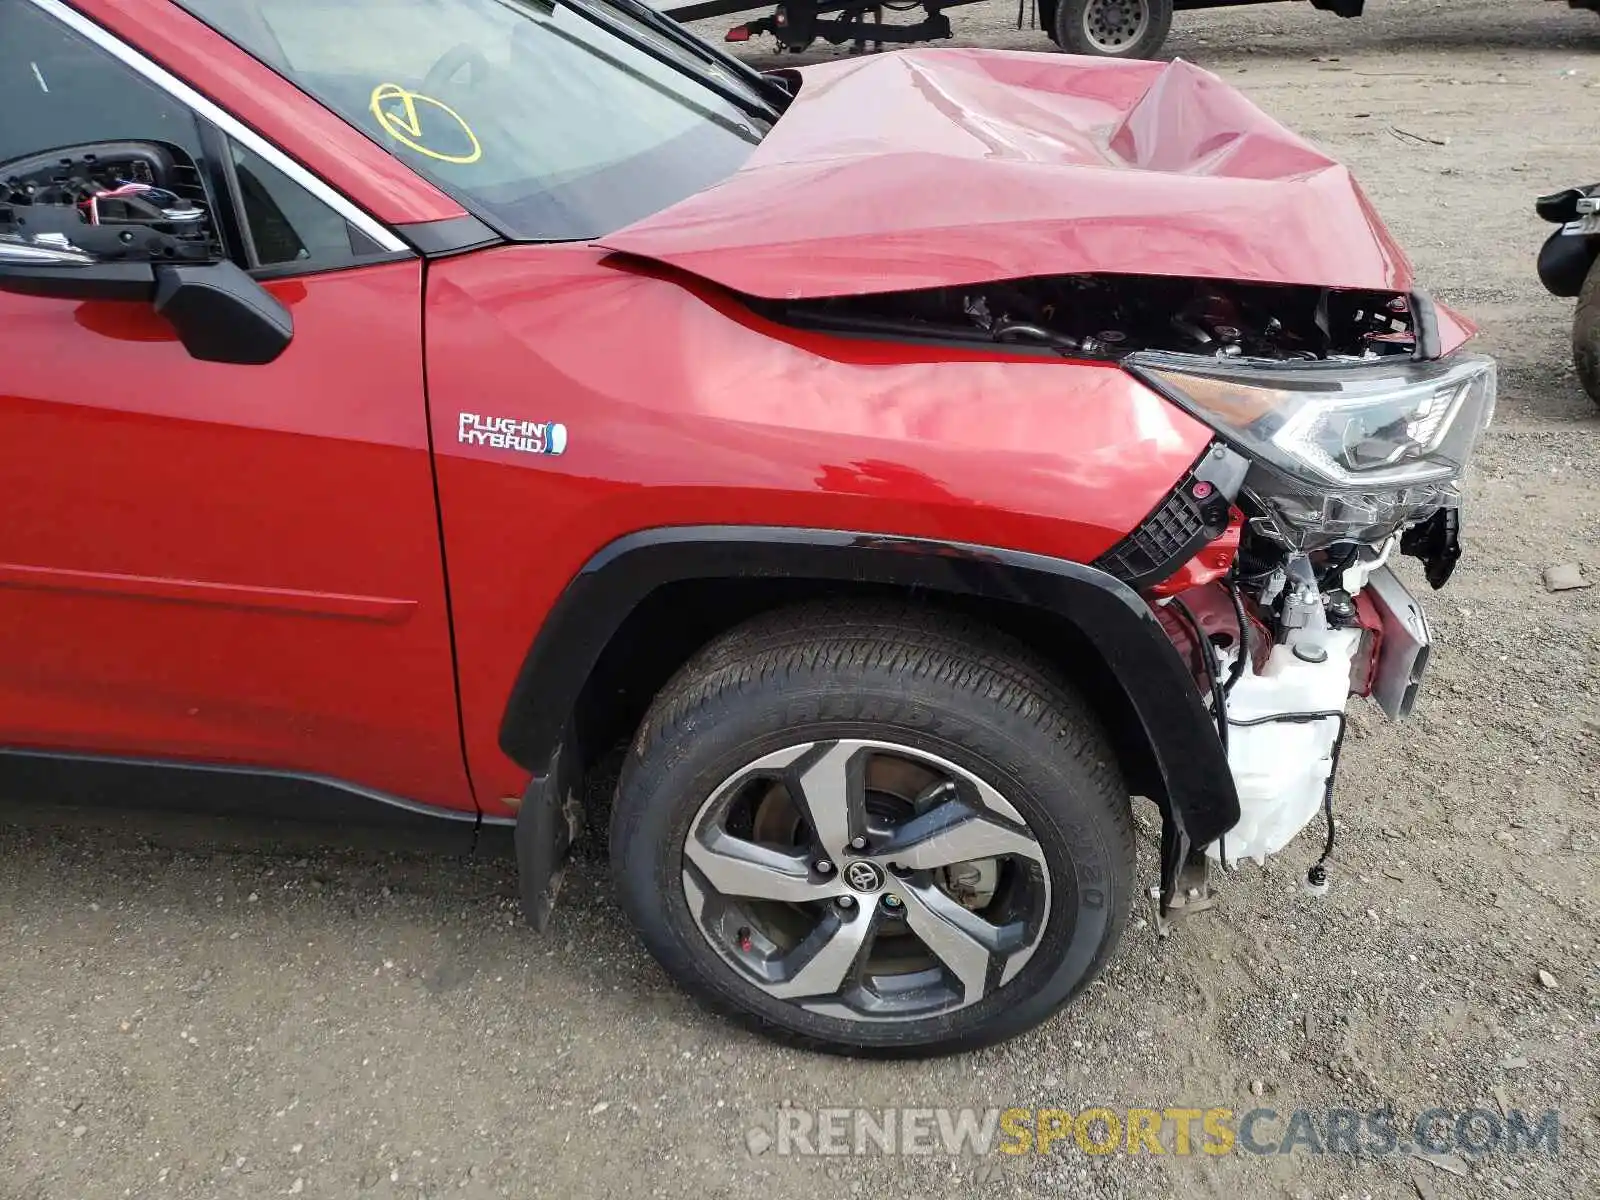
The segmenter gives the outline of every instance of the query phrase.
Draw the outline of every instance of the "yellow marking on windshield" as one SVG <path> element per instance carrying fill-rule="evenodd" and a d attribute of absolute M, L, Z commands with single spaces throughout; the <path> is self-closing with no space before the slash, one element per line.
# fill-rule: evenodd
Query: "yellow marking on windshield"
<path fill-rule="evenodd" d="M 380 126 L 387 135 L 416 152 L 440 161 L 464 165 L 477 162 L 482 156 L 482 147 L 470 126 L 453 108 L 438 99 L 414 92 L 392 83 L 382 83 L 372 91 L 371 109 Z M 460 133 L 452 133 L 446 121 L 431 115 L 425 120 L 424 113 L 443 113 Z M 453 154 L 437 146 L 450 147 L 452 141 L 461 143 Z"/>

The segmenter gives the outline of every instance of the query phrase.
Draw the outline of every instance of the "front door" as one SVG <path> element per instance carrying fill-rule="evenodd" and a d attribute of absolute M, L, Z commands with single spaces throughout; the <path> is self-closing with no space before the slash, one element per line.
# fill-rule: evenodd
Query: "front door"
<path fill-rule="evenodd" d="M 421 360 L 422 264 L 396 240 L 245 128 L 211 122 L 182 103 L 169 76 L 124 47 L 70 28 L 31 0 L 0 0 L 0 182 L 9 163 L 63 147 L 116 142 L 157 143 L 169 149 L 228 255 L 262 281 L 294 317 L 291 345 L 269 366 L 197 361 L 146 301 L 61 299 L 0 293 L 0 747 L 251 765 L 333 778 L 433 804 L 472 809 L 462 758 Z"/>

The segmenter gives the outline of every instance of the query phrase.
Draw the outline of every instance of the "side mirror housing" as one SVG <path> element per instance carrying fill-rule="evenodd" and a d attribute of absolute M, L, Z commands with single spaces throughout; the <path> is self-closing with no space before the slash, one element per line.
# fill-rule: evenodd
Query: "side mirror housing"
<path fill-rule="evenodd" d="M 112 300 L 150 303 L 172 325 L 185 349 L 197 360 L 245 365 L 263 365 L 276 360 L 293 340 L 293 318 L 285 306 L 232 261 L 203 264 L 158 264 L 127 262 L 99 262 L 83 254 L 24 254 L 37 248 L 0 242 L 0 291 L 51 298 L 90 301 Z"/>
<path fill-rule="evenodd" d="M 176 147 L 156 142 L 108 142 L 69 147 L 0 164 L 0 291 L 80 301 L 132 301 L 150 304 L 172 324 L 185 348 L 198 360 L 253 365 L 271 363 L 292 340 L 293 320 L 286 307 L 234 263 L 224 258 L 220 236 L 195 164 Z"/>
<path fill-rule="evenodd" d="M 293 319 L 286 307 L 232 261 L 207 265 L 160 265 L 154 268 L 155 284 L 154 309 L 172 324 L 186 350 L 197 360 L 245 365 L 264 365 L 277 359 L 289 345 L 293 335 Z"/>
<path fill-rule="evenodd" d="M 148 300 L 154 291 L 153 267 L 147 262 L 102 262 L 79 248 L 68 246 L 56 247 L 17 242 L 0 241 L 0 291 L 45 297 L 87 300 Z"/>

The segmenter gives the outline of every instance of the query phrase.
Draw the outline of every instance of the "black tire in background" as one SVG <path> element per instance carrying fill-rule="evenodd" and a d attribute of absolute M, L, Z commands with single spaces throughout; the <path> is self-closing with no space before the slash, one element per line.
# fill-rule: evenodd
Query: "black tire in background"
<path fill-rule="evenodd" d="M 970 1050 L 1014 1036 L 1044 1020 L 1086 986 L 1103 968 L 1125 927 L 1136 875 L 1130 801 L 1106 735 L 1086 703 L 1024 648 L 978 622 L 885 604 L 822 603 L 767 614 L 722 637 L 699 653 L 657 697 L 625 758 L 612 819 L 611 858 L 622 906 L 654 956 L 678 983 L 709 1007 L 779 1040 L 829 1052 L 880 1057 L 913 1057 Z M 713 939 L 690 893 L 687 843 L 728 780 L 746 765 L 799 743 L 840 744 L 849 739 L 872 739 L 953 764 L 1005 798 L 1024 822 L 1046 871 L 1045 918 L 1027 961 L 976 1000 L 935 1015 L 888 1020 L 818 1013 L 816 1001 L 778 998 L 734 964 Z"/>
<path fill-rule="evenodd" d="M 1578 299 L 1573 328 L 1573 354 L 1574 366 L 1584 390 L 1596 404 L 1600 406 L 1600 259 L 1590 269 Z"/>
<path fill-rule="evenodd" d="M 1069 53 L 1124 59 L 1148 59 L 1156 57 L 1169 34 L 1173 13 L 1173 0 L 1055 0 L 1053 20 L 1048 17 L 1052 39 Z"/>

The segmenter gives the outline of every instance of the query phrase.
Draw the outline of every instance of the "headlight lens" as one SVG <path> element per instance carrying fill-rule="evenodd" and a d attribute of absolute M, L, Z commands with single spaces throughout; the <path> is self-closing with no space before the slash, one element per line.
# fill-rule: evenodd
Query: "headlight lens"
<path fill-rule="evenodd" d="M 1286 538 L 1305 547 L 1343 539 L 1380 537 L 1436 508 L 1458 502 L 1456 483 L 1478 438 L 1493 416 L 1497 378 L 1492 358 L 1460 353 L 1435 362 L 1388 358 L 1362 362 L 1285 364 L 1151 353 L 1128 356 L 1123 365 L 1225 437 L 1256 464 L 1245 484 L 1272 512 Z"/>

